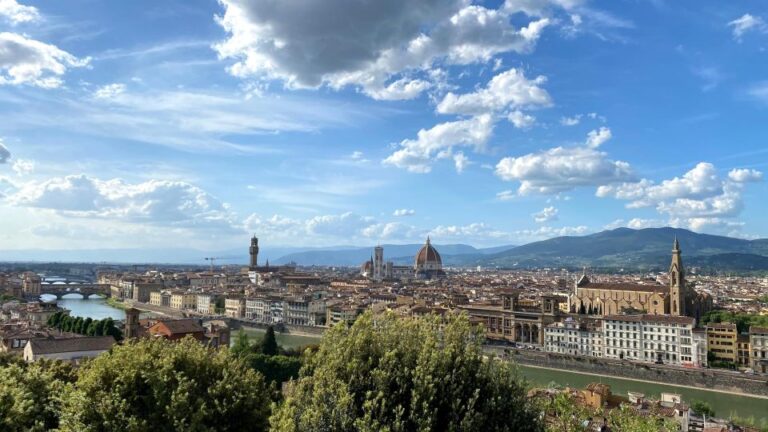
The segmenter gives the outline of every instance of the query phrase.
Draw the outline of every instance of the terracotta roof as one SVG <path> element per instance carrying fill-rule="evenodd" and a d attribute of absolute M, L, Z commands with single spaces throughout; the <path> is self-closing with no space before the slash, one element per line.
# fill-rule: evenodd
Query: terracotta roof
<path fill-rule="evenodd" d="M 756 333 L 763 334 L 768 334 L 768 328 L 766 327 L 750 326 L 749 331 L 750 334 Z"/>
<path fill-rule="evenodd" d="M 423 265 L 429 262 L 436 262 L 442 264 L 441 257 L 437 251 L 431 244 L 431 243 L 428 237 L 426 244 L 420 249 L 416 255 L 415 260 L 416 265 Z"/>
<path fill-rule="evenodd" d="M 171 334 L 183 334 L 200 332 L 204 332 L 204 328 L 198 324 L 197 320 L 189 319 L 180 319 L 176 320 L 171 320 L 158 322 L 156 325 L 164 325 L 168 329 Z"/>
<path fill-rule="evenodd" d="M 56 339 L 34 339 L 29 341 L 32 350 L 35 355 L 72 352 L 89 351 L 105 351 L 110 349 L 115 342 L 113 336 L 96 336 L 94 337 L 84 337 Z"/>
<path fill-rule="evenodd" d="M 588 289 L 596 289 L 616 291 L 652 292 L 666 293 L 669 289 L 668 287 L 660 285 L 637 284 L 629 283 L 603 283 L 589 282 L 579 286 L 579 288 Z"/>

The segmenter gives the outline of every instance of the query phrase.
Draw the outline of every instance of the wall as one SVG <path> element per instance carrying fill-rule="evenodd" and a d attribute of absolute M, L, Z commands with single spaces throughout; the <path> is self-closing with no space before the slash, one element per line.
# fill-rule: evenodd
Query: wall
<path fill-rule="evenodd" d="M 623 361 L 600 358 L 573 356 L 551 353 L 511 350 L 510 357 L 521 364 L 600 374 L 624 378 L 630 378 L 663 383 L 729 391 L 737 393 L 743 393 L 768 396 L 768 377 L 764 376 L 747 375 L 742 373 L 699 368 L 688 368 Z"/>

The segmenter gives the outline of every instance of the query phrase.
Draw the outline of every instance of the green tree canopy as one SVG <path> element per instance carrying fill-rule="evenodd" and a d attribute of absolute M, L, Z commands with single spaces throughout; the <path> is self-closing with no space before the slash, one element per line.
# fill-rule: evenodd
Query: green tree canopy
<path fill-rule="evenodd" d="M 61 399 L 66 383 L 74 380 L 74 374 L 70 365 L 57 362 L 44 362 L 26 365 L 22 362 L 12 362 L 0 368 L 0 430 L 7 432 L 23 431 L 27 432 L 46 431 L 58 428 Z"/>
<path fill-rule="evenodd" d="M 277 341 L 276 340 L 275 332 L 273 326 L 269 326 L 267 329 L 265 334 L 261 343 L 261 350 L 262 354 L 269 355 L 277 355 L 279 350 Z"/>
<path fill-rule="evenodd" d="M 84 366 L 77 382 L 67 396 L 62 413 L 62 431 L 78 432 L 117 431 L 135 432 L 146 431 L 266 431 L 269 412 L 269 396 L 262 377 L 225 350 L 215 350 L 201 345 L 198 341 L 188 338 L 178 342 L 171 342 L 160 339 L 133 340 L 98 357 Z"/>
<path fill-rule="evenodd" d="M 537 410 L 526 398 L 525 390 L 515 370 L 509 363 L 485 358 L 482 351 L 483 336 L 481 330 L 471 326 L 466 315 L 452 315 L 445 319 L 435 316 L 418 319 L 402 319 L 392 314 L 374 315 L 369 312 L 360 316 L 351 327 L 339 324 L 325 333 L 318 351 L 308 356 L 299 379 L 289 387 L 285 401 L 271 417 L 274 431 L 542 431 Z"/>

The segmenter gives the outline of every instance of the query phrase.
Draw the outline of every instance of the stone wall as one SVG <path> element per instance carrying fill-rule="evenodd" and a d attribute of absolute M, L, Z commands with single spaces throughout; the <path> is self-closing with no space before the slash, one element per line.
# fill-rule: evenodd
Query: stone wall
<path fill-rule="evenodd" d="M 623 378 L 630 378 L 666 384 L 680 385 L 748 394 L 768 396 L 768 377 L 712 369 L 688 368 L 632 362 L 618 360 L 566 355 L 532 351 L 510 350 L 508 357 L 522 364 L 598 374 Z"/>

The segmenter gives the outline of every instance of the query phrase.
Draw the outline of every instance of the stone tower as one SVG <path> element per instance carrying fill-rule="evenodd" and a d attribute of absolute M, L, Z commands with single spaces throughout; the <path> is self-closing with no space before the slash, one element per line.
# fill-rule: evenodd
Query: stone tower
<path fill-rule="evenodd" d="M 140 310 L 134 308 L 130 308 L 125 311 L 126 319 L 125 317 L 124 336 L 125 339 L 135 338 L 139 336 L 139 318 Z"/>
<path fill-rule="evenodd" d="M 677 316 L 686 316 L 686 290 L 685 285 L 684 270 L 681 258 L 681 252 L 677 238 L 675 238 L 672 253 L 672 259 L 669 271 L 670 285 L 670 314 Z"/>
<path fill-rule="evenodd" d="M 373 278 L 375 281 L 379 281 L 383 280 L 384 274 L 383 247 L 379 246 L 374 247 L 373 270 Z"/>
<path fill-rule="evenodd" d="M 251 244 L 249 249 L 250 257 L 250 265 L 249 265 L 251 269 L 255 269 L 258 265 L 258 252 L 259 254 L 258 238 L 254 235 L 251 240 Z"/>

